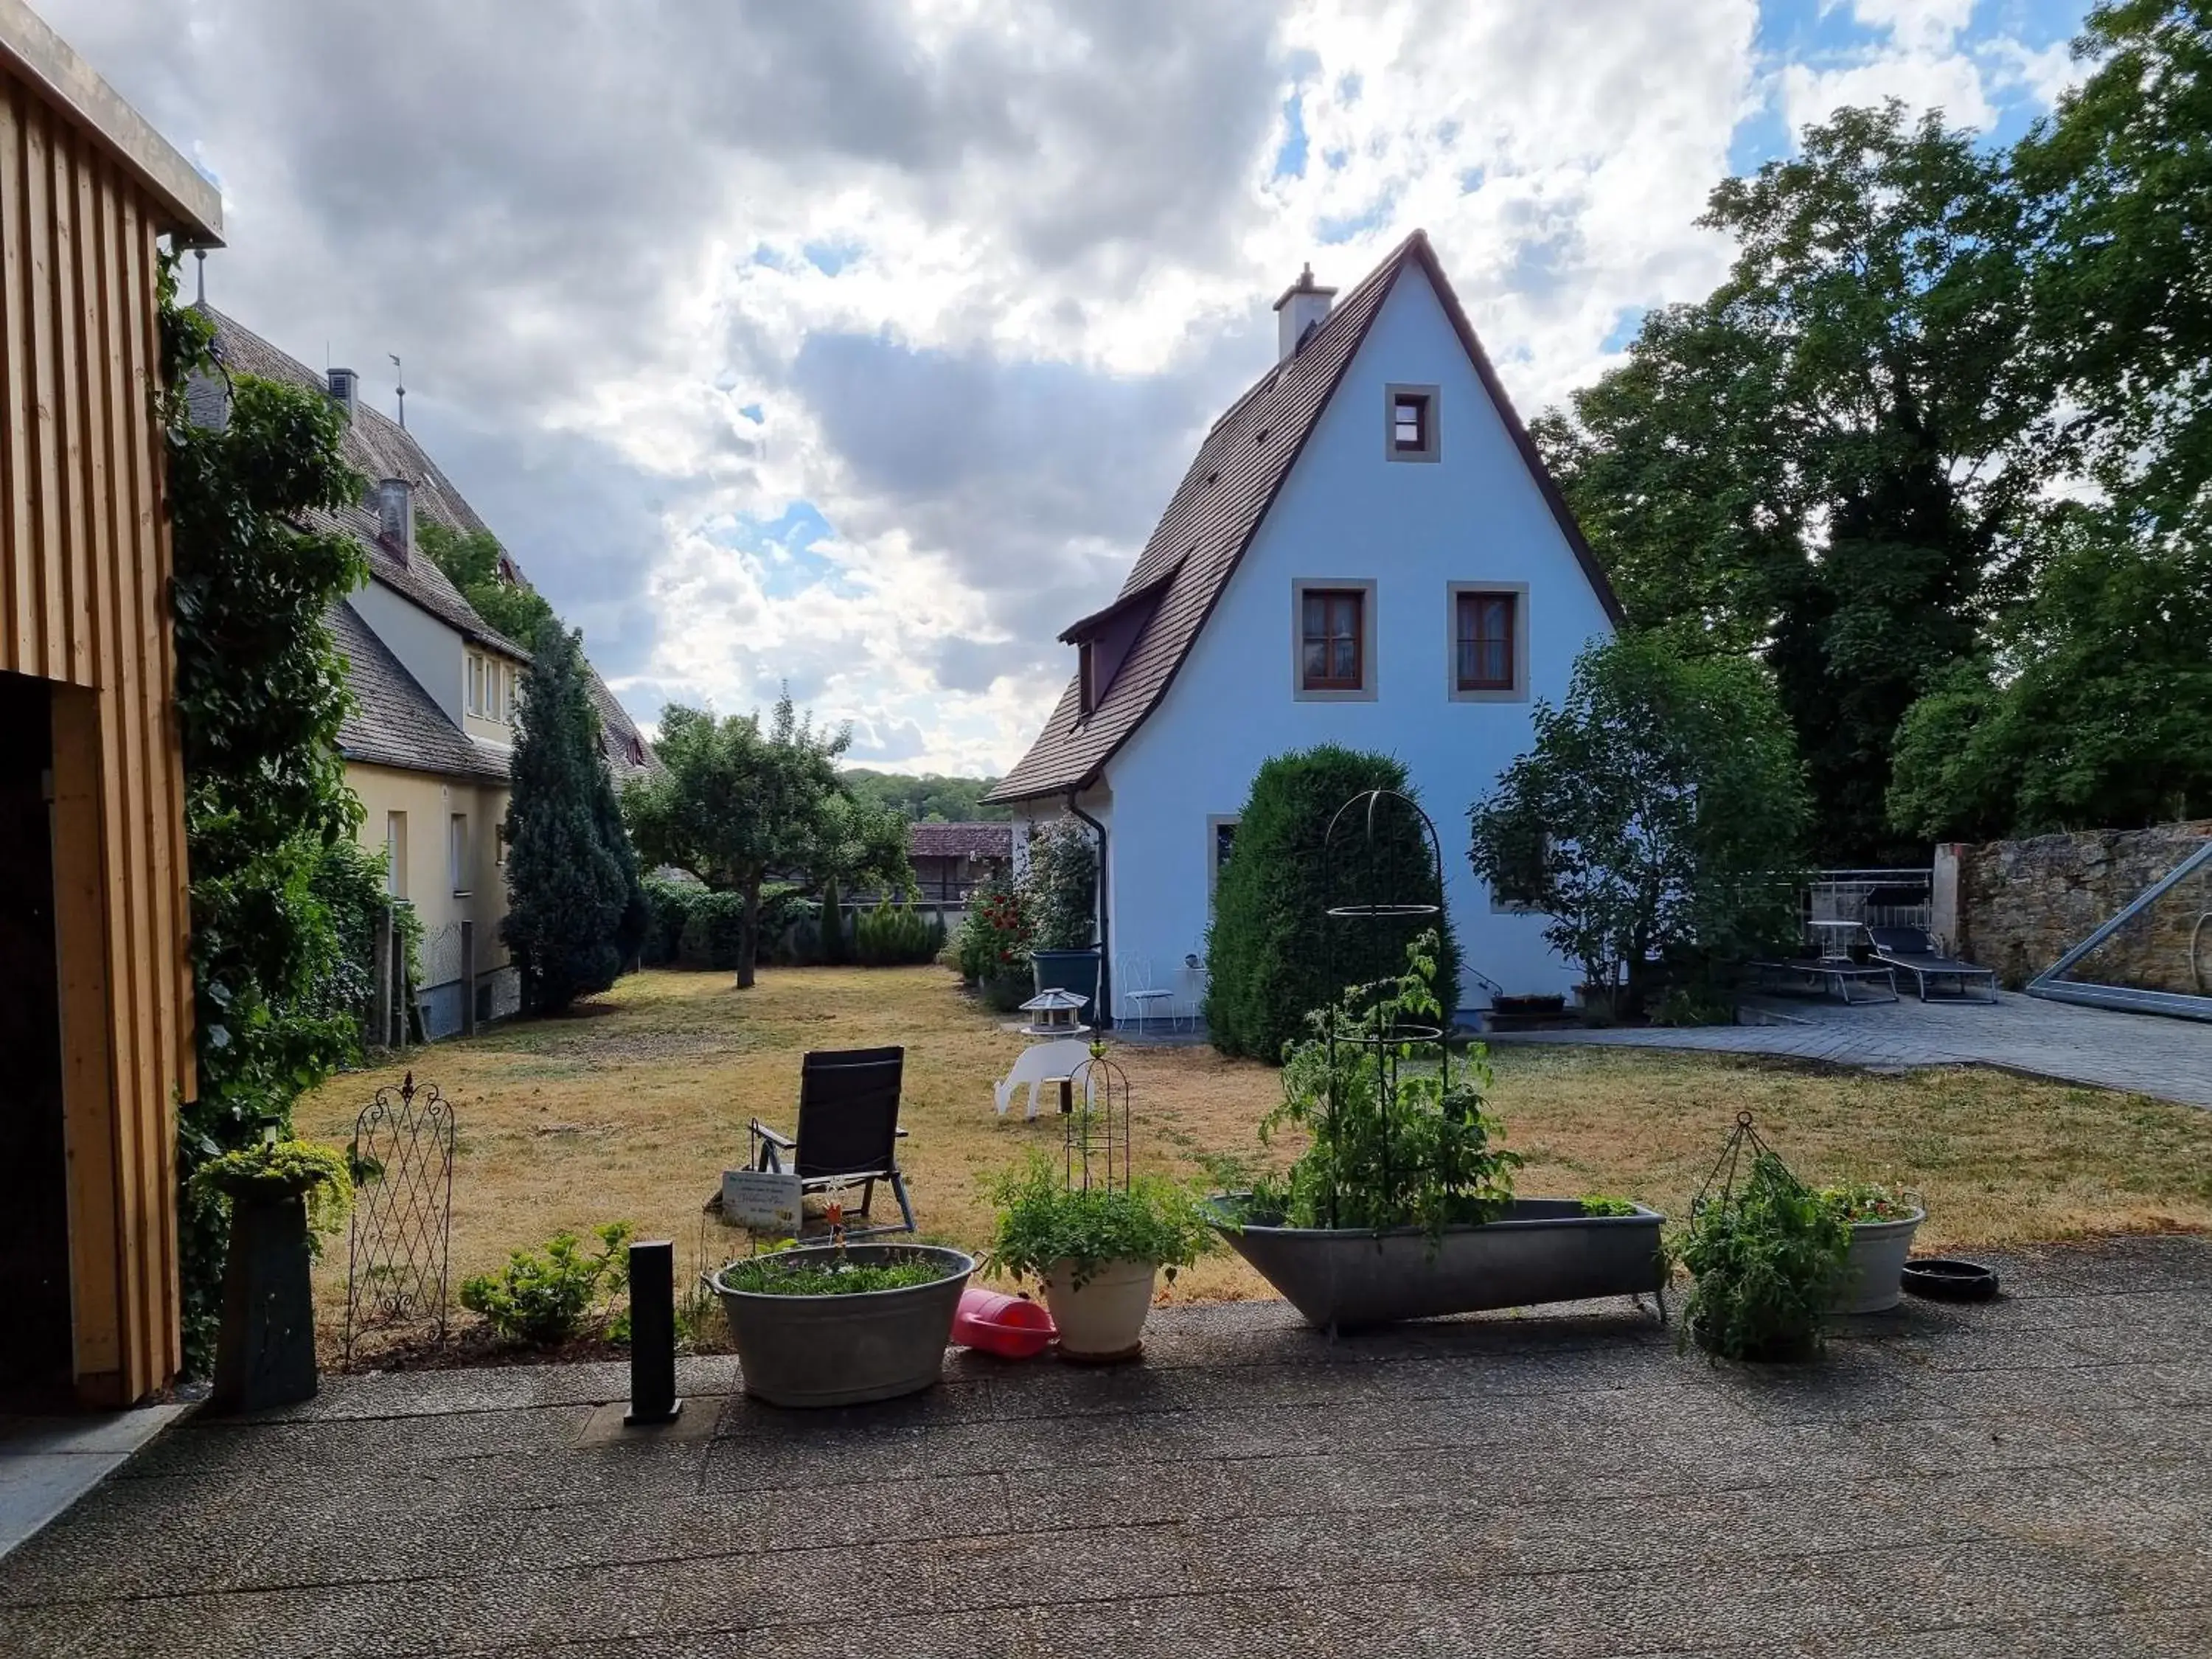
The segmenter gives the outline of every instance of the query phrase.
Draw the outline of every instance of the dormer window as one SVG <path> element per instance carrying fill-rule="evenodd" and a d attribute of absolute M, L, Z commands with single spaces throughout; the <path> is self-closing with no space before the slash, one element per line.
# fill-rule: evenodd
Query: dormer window
<path fill-rule="evenodd" d="M 1433 461 L 1438 458 L 1437 424 L 1437 386 L 1394 385 L 1386 389 L 1386 454 L 1389 459 L 1405 461 Z"/>
<path fill-rule="evenodd" d="M 502 725 L 511 725 L 514 716 L 515 666 L 488 653 L 472 651 L 467 653 L 465 684 L 465 707 L 469 715 Z"/>
<path fill-rule="evenodd" d="M 1096 683 L 1096 653 L 1093 641 L 1085 640 L 1079 645 L 1079 690 L 1080 714 L 1086 718 L 1093 713 L 1098 702 L 1098 689 Z"/>

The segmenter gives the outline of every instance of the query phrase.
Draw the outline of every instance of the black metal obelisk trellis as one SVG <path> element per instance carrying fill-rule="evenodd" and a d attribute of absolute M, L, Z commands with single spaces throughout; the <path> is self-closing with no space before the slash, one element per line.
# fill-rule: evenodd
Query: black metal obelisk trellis
<path fill-rule="evenodd" d="M 1350 1004 L 1333 1009 L 1325 1031 L 1328 1082 L 1324 1108 L 1332 1137 L 1342 1146 L 1340 1047 L 1355 1046 L 1373 1054 L 1378 1191 L 1392 1191 L 1392 1144 L 1402 1060 L 1413 1048 L 1435 1047 L 1446 1095 L 1449 1092 L 1450 1063 L 1446 1030 L 1457 986 L 1435 987 L 1446 1016 L 1435 1023 L 1408 1021 L 1397 1007 L 1396 981 L 1403 971 L 1407 927 L 1434 921 L 1441 932 L 1443 885 L 1441 846 L 1431 818 L 1409 795 L 1376 787 L 1347 799 L 1330 819 L 1322 842 L 1323 896 L 1329 931 L 1330 957 L 1350 994 Z M 1328 1225 L 1339 1226 L 1340 1188 L 1333 1180 L 1328 1194 Z M 1422 893 L 1408 894 L 1408 874 L 1425 875 L 1431 883 Z"/>
<path fill-rule="evenodd" d="M 1060 1109 L 1062 1121 L 1064 1184 L 1069 1190 L 1128 1189 L 1132 1178 L 1130 1091 L 1127 1072 L 1106 1056 L 1102 1044 L 1094 1045 L 1091 1056 L 1060 1084 Z"/>
<path fill-rule="evenodd" d="M 349 1233 L 349 1271 L 343 1346 L 349 1359 L 363 1329 L 434 1318 L 439 1342 L 447 1335 L 452 1182 L 455 1140 L 454 1114 L 435 1085 L 418 1086 L 410 1071 L 397 1091 L 383 1087 L 357 1117 L 348 1157 L 356 1190 Z"/>

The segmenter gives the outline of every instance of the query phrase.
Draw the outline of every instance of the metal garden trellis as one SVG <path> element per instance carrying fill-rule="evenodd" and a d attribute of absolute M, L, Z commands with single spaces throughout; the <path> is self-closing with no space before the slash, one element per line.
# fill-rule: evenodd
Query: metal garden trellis
<path fill-rule="evenodd" d="M 1105 1055 L 1103 1042 L 1093 1046 L 1091 1056 L 1060 1084 L 1060 1100 L 1063 1139 L 1063 1183 L 1069 1190 L 1128 1189 L 1132 1182 L 1130 1089 L 1126 1071 Z"/>
<path fill-rule="evenodd" d="M 382 1087 L 357 1118 L 348 1156 L 357 1188 L 349 1233 L 349 1274 L 343 1348 L 350 1358 L 356 1337 L 364 1329 L 434 1316 L 440 1343 L 447 1336 L 452 1182 L 456 1129 L 452 1109 L 434 1084 L 418 1088 L 410 1070 L 396 1092 Z"/>
<path fill-rule="evenodd" d="M 1374 942 L 1378 925 L 1441 918 L 1443 888 L 1441 846 L 1431 818 L 1412 798 L 1398 791 L 1376 787 L 1350 799 L 1334 813 L 1324 833 L 1322 851 L 1325 915 L 1331 923 L 1362 923 L 1367 952 L 1356 964 L 1352 987 L 1368 1000 L 1354 1029 L 1347 1030 L 1345 1008 L 1331 1009 L 1325 1035 L 1328 1081 L 1325 1110 L 1333 1139 L 1340 1134 L 1338 1090 L 1340 1042 L 1374 1050 L 1376 1056 L 1377 1155 L 1382 1190 L 1390 1190 L 1392 1127 L 1399 1091 L 1401 1058 L 1410 1047 L 1433 1045 L 1438 1052 L 1443 1091 L 1449 1094 L 1450 1060 L 1444 1024 L 1401 1021 L 1392 994 L 1397 969 Z M 1425 853 L 1437 902 L 1385 894 L 1382 890 L 1395 872 L 1386 866 L 1399 860 L 1387 856 L 1393 818 L 1401 828 L 1416 828 L 1418 851 Z M 1358 866 L 1348 873 L 1347 886 L 1356 890 L 1355 902 L 1340 902 L 1340 860 L 1357 858 Z M 1330 1183 L 1328 1225 L 1338 1226 L 1341 1161 Z M 1457 987 L 1440 988 L 1442 996 L 1455 996 Z M 1333 951 L 1333 958 L 1342 967 L 1343 952 Z"/>

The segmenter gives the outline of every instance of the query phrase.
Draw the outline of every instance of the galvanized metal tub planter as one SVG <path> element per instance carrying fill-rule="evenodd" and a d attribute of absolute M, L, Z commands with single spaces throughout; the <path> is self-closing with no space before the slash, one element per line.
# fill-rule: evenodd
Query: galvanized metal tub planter
<path fill-rule="evenodd" d="M 1502 1218 L 1485 1224 L 1447 1227 L 1437 1238 L 1413 1227 L 1384 1231 L 1290 1228 L 1240 1221 L 1241 1194 L 1214 1199 L 1223 1237 L 1313 1326 L 1341 1328 L 1552 1302 L 1662 1292 L 1667 1274 L 1660 1244 L 1663 1216 L 1638 1204 L 1631 1215 L 1588 1216 L 1576 1200 L 1517 1199 Z"/>
<path fill-rule="evenodd" d="M 1917 1229 L 1925 1218 L 1924 1210 L 1916 1209 L 1909 1215 L 1894 1220 L 1854 1222 L 1845 1268 L 1838 1294 L 1838 1311 L 1849 1315 L 1887 1311 L 1900 1305 L 1903 1297 L 1902 1275 Z"/>
<path fill-rule="evenodd" d="M 733 1289 L 718 1271 L 709 1281 L 722 1301 L 739 1360 L 745 1392 L 775 1405 L 799 1408 L 843 1406 L 889 1399 L 925 1389 L 938 1381 L 958 1304 L 976 1262 L 958 1249 L 922 1245 L 858 1244 L 847 1247 L 844 1258 L 854 1265 L 888 1265 L 922 1261 L 943 1265 L 945 1276 L 920 1285 L 879 1291 L 822 1295 L 781 1295 Z M 822 1245 L 782 1252 L 778 1261 L 793 1266 L 826 1265 L 835 1258 L 836 1246 Z"/>

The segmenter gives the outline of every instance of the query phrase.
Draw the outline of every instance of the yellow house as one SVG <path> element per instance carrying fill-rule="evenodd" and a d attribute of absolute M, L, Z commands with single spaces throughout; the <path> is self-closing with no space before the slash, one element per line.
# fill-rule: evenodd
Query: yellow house
<path fill-rule="evenodd" d="M 366 809 L 360 835 L 365 847 L 386 854 L 390 891 L 411 908 L 422 927 L 422 979 L 416 1000 L 427 1036 L 447 1036 L 471 1024 L 468 988 L 475 987 L 474 1020 L 501 1018 L 520 1007 L 520 979 L 498 930 L 507 908 L 503 836 L 519 686 L 530 655 L 488 625 L 417 544 L 416 524 L 425 519 L 465 534 L 489 528 L 403 427 L 359 400 L 357 378 L 343 368 L 319 374 L 203 302 L 216 331 L 216 356 L 227 369 L 321 391 L 346 409 L 345 459 L 371 481 L 368 500 L 317 525 L 353 536 L 367 551 L 371 580 L 329 616 L 357 706 L 340 732 L 349 781 Z M 617 783 L 657 764 L 636 726 L 594 671 L 590 679 L 607 761 Z M 519 584 L 526 580 L 510 557 L 502 573 Z M 219 383 L 200 390 L 199 396 L 219 397 Z"/>

